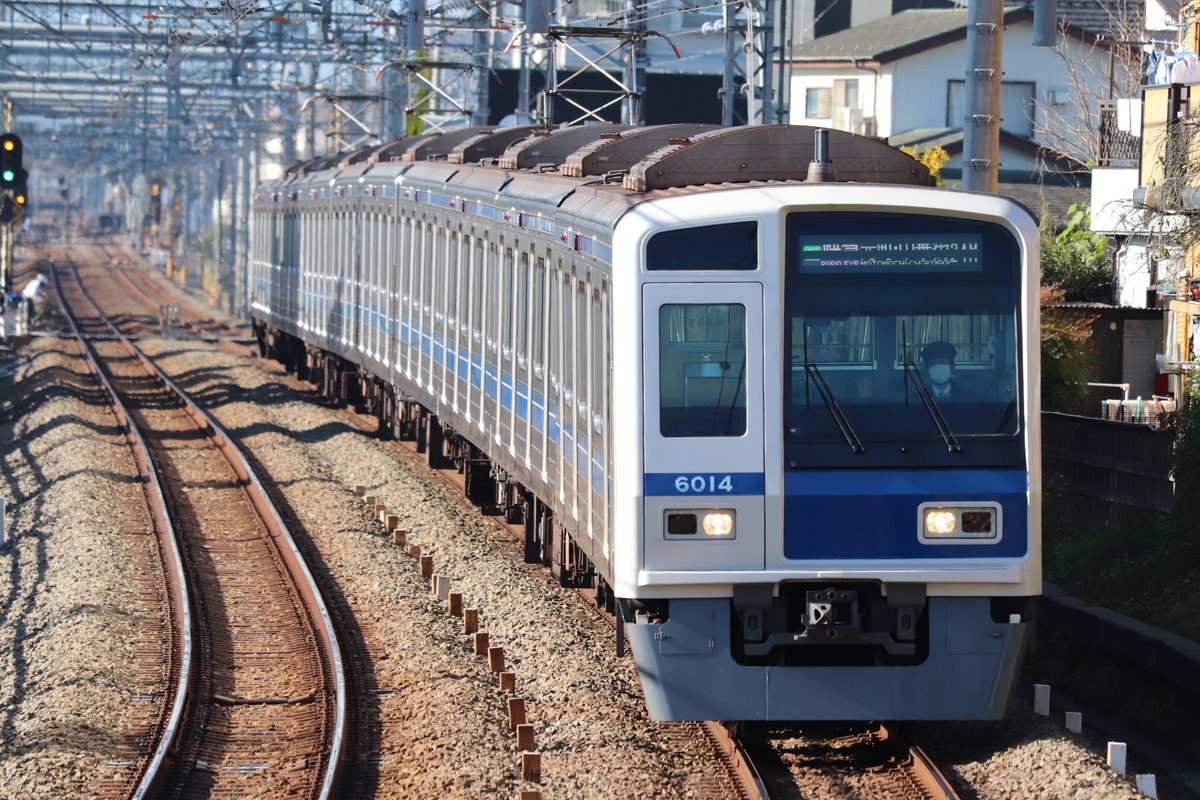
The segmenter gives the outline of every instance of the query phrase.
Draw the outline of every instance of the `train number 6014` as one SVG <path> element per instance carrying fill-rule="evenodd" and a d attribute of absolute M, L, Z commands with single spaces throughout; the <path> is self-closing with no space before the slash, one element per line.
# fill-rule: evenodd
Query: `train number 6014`
<path fill-rule="evenodd" d="M 729 493 L 733 491 L 733 482 L 731 474 L 715 475 L 679 476 L 675 478 L 674 484 L 677 491 L 681 494 L 689 494 L 714 493 L 721 491 Z"/>

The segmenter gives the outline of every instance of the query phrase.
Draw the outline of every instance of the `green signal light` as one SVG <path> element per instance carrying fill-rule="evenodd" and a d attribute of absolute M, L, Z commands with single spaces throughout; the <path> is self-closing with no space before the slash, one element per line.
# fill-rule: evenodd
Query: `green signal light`
<path fill-rule="evenodd" d="M 10 169 L 5 169 L 0 175 L 4 182 L 13 182 L 15 178 L 15 172 Z"/>

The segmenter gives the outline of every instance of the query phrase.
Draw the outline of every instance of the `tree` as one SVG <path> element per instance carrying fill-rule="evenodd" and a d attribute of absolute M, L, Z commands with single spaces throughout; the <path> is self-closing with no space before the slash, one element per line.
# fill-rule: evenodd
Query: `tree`
<path fill-rule="evenodd" d="M 1087 384 L 1091 377 L 1092 367 L 1088 353 L 1091 341 L 1091 328 L 1097 316 L 1063 308 L 1059 305 L 1064 302 L 1065 294 L 1061 287 L 1056 285 L 1041 285 L 1042 320 L 1041 333 L 1041 397 L 1044 410 L 1053 411 L 1078 412 L 1087 394 Z"/>
<path fill-rule="evenodd" d="M 1077 36 L 1065 35 L 1061 30 L 1055 50 L 1063 65 L 1060 79 L 1068 86 L 1064 97 L 1060 90 L 1047 88 L 1037 99 L 1032 121 L 1039 141 L 1055 151 L 1071 155 L 1090 165 L 1094 165 L 1100 152 L 1101 133 L 1097 124 L 1101 101 L 1139 97 L 1144 58 L 1139 43 L 1145 41 L 1147 34 L 1145 3 L 1134 0 L 1112 0 L 1107 3 L 1108 19 L 1104 31 L 1090 31 Z"/>
<path fill-rule="evenodd" d="M 903 152 L 913 157 L 929 169 L 930 175 L 936 179 L 936 185 L 940 187 L 945 186 L 940 174 L 941 169 L 949 160 L 951 156 L 939 145 L 925 150 L 919 151 L 912 147 L 904 146 L 898 148 Z"/>
<path fill-rule="evenodd" d="M 1087 206 L 1071 205 L 1067 219 L 1061 230 L 1044 205 L 1039 220 L 1041 247 L 1041 284 L 1059 287 L 1062 296 L 1059 301 L 1109 303 L 1113 301 L 1113 282 L 1108 255 L 1108 237 L 1089 230 L 1089 210 Z"/>

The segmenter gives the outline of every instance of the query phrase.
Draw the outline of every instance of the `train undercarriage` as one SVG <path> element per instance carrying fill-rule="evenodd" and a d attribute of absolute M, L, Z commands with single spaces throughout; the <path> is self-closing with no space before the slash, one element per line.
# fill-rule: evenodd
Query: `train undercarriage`
<path fill-rule="evenodd" d="M 375 418 L 378 437 L 413 443 L 432 469 L 456 471 L 461 477 L 465 495 L 483 514 L 502 518 L 507 526 L 522 532 L 524 562 L 543 564 L 562 587 L 593 591 L 597 606 L 612 614 L 618 611 L 613 591 L 569 532 L 558 521 L 551 507 L 492 461 L 482 450 L 413 398 L 404 396 L 398 388 L 343 358 L 308 344 L 289 334 L 255 321 L 254 325 L 259 355 L 277 361 L 299 379 L 313 384 L 322 400 L 335 406 L 353 408 L 357 413 Z M 618 651 L 624 650 L 623 640 L 618 635 Z"/>

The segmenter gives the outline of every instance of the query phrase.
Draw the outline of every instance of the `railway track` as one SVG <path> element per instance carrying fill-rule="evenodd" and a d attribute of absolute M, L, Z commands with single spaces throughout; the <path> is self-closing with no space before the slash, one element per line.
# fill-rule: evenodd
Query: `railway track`
<path fill-rule="evenodd" d="M 668 745 L 675 740 L 696 739 L 707 741 L 723 766 L 713 778 L 700 781 L 703 793 L 695 796 L 718 798 L 735 797 L 747 799 L 801 796 L 794 794 L 797 781 L 804 782 L 790 773 L 787 767 L 770 758 L 764 760 L 765 766 L 753 763 L 759 756 L 750 756 L 739 737 L 731 736 L 725 726 L 717 723 L 674 723 L 662 726 L 662 735 Z M 947 783 L 918 756 L 905 759 L 896 758 L 891 777 L 899 787 L 894 794 L 886 791 L 878 796 L 905 796 L 933 798 L 954 798 L 953 792 L 941 794 L 927 788 L 917 792 L 915 786 L 949 787 Z M 138 295 L 149 308 L 168 297 L 165 293 L 157 296 L 153 283 L 121 261 L 106 248 L 98 256 L 107 260 L 126 289 Z M 143 315 L 128 317 L 127 322 L 141 334 L 157 334 L 160 320 Z M 98 328 L 90 333 L 94 341 L 116 346 L 117 342 L 110 329 Z M 199 320 L 192 324 L 190 332 L 196 336 L 215 332 L 210 323 Z M 461 475 L 452 470 L 438 472 L 444 479 L 461 490 Z M 865 772 L 876 771 L 872 755 L 863 756 Z M 854 772 L 856 768 L 849 761 L 843 761 L 835 769 Z M 401 443 L 408 454 L 415 458 L 421 457 L 409 443 Z M 520 533 L 505 525 L 502 516 L 493 520 L 517 537 Z M 355 781 L 357 788 L 366 788 L 372 782 L 360 776 Z M 913 769 L 922 771 L 927 777 L 923 779 L 909 774 Z M 372 421 L 360 417 L 362 427 L 370 429 Z M 217 702 L 231 702 L 232 696 L 216 697 Z M 582 591 L 582 595 L 594 606 L 594 598 Z M 810 771 L 820 772 L 824 767 L 813 767 Z M 255 764 L 245 766 L 253 774 Z M 341 616 L 334 608 L 334 617 Z"/>
<path fill-rule="evenodd" d="M 838 800 L 870 796 L 882 800 L 960 800 L 951 783 L 919 746 L 902 743 L 885 725 L 861 725 L 826 734 L 819 726 L 809 726 L 805 733 L 785 727 L 771 729 L 761 725 L 732 725 L 710 721 L 693 723 L 666 723 L 661 726 L 665 740 L 691 737 L 707 741 L 721 764 L 719 777 L 705 782 L 706 797 L 745 800 Z M 437 469 L 430 467 L 414 441 L 393 441 L 398 450 L 436 474 L 443 481 L 461 491 L 465 488 L 462 474 L 455 469 Z M 798 758 L 782 755 L 797 738 L 805 742 L 805 749 L 839 754 L 837 758 Z M 615 628 L 616 618 L 605 612 L 590 589 L 578 589 L 576 594 Z M 515 543 L 523 541 L 523 531 L 506 520 L 502 514 L 489 517 Z M 365 433 L 373 432 L 375 419 L 347 407 L 346 412 Z M 866 787 L 866 795 L 847 785 L 847 776 L 862 776 L 848 783 Z"/>
<path fill-rule="evenodd" d="M 71 326 L 112 395 L 122 421 L 145 450 L 149 503 L 164 507 L 155 516 L 172 522 L 178 547 L 172 547 L 169 525 L 161 536 L 161 553 L 176 553 L 183 566 L 166 569 L 175 629 L 162 636 L 169 668 L 155 721 L 149 725 L 138 758 L 141 777 L 130 796 L 227 797 L 266 796 L 335 797 L 344 743 L 346 695 L 339 650 L 329 616 L 310 574 L 261 484 L 227 436 L 125 337 L 90 299 L 78 270 L 71 265 L 65 282 L 56 267 L 53 276 Z"/>

